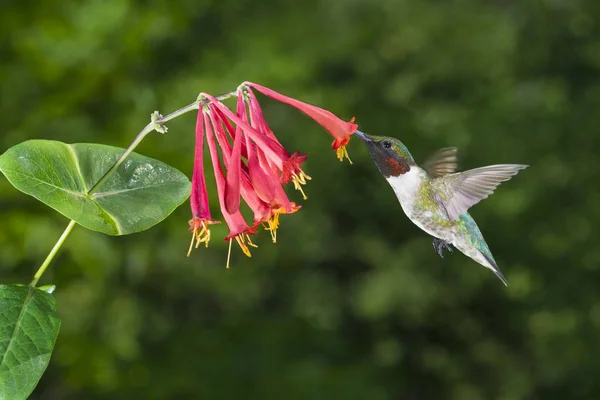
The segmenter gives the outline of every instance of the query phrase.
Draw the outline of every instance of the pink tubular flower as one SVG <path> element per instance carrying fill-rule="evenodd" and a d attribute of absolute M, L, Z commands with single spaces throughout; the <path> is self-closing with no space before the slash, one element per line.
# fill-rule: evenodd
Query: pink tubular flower
<path fill-rule="evenodd" d="M 308 199 L 301 186 L 305 185 L 307 180 L 311 179 L 301 168 L 301 164 L 306 161 L 308 155 L 301 154 L 297 152 L 288 157 L 288 162 L 283 164 L 283 168 L 281 174 L 281 182 L 287 184 L 291 179 L 295 188 L 301 192 L 304 200 Z M 253 92 L 250 88 L 247 88 L 248 99 L 248 103 L 251 117 L 250 122 L 251 126 L 257 130 L 258 132 L 266 135 L 279 143 L 273 133 L 270 129 L 263 115 L 262 110 Z"/>
<path fill-rule="evenodd" d="M 203 165 L 204 125 L 203 115 L 201 110 L 199 110 L 196 123 L 196 140 L 194 162 L 194 166 L 192 178 L 192 186 L 190 198 L 190 202 L 192 214 L 192 218 L 189 222 L 190 230 L 193 234 L 191 243 L 187 255 L 189 256 L 195 241 L 196 248 L 203 242 L 207 248 L 210 240 L 210 231 L 208 227 L 209 224 L 218 223 L 211 216 L 210 212 Z"/>
<path fill-rule="evenodd" d="M 239 192 L 254 214 L 254 218 L 255 226 L 263 222 L 268 218 L 269 210 L 267 203 L 260 199 L 255 189 L 251 183 L 245 167 L 243 171 L 240 167 L 239 181 L 233 185 L 239 185 Z M 223 157 L 225 164 L 230 165 L 234 159 L 233 150 L 229 144 L 225 130 L 230 134 L 230 137 L 234 137 L 232 128 L 225 124 L 216 111 L 215 107 L 212 104 L 208 106 L 209 112 L 209 116 L 214 128 L 215 135 L 218 143 L 222 150 Z M 226 203 L 228 194 L 229 193 L 225 192 Z M 229 171 L 226 179 L 230 179 Z M 238 156 L 237 160 L 242 163 Z"/>
<path fill-rule="evenodd" d="M 244 200 L 254 213 L 255 227 L 262 223 L 271 234 L 273 243 L 276 243 L 276 232 L 279 225 L 279 215 L 285 213 L 290 214 L 296 212 L 300 207 L 289 201 L 276 173 L 276 168 L 271 166 L 264 168 L 257 158 L 264 156 L 252 141 L 245 135 L 245 140 L 248 157 L 248 164 L 241 175 L 241 193 Z M 234 142 L 244 131 L 237 129 L 233 129 L 231 125 L 226 122 L 223 115 L 219 113 L 216 105 L 212 102 L 208 107 L 210 112 L 210 116 L 219 145 L 222 149 L 223 156 L 225 163 L 229 163 L 229 153 L 233 154 L 233 150 L 227 140 L 226 130 L 230 137 L 235 137 Z M 238 99 L 238 114 L 243 121 L 246 117 L 245 105 L 241 96 Z M 250 161 L 256 158 L 255 163 Z"/>
<path fill-rule="evenodd" d="M 254 229 L 248 226 L 239 210 L 232 213 L 227 211 L 225 201 L 225 188 L 226 182 L 222 170 L 214 135 L 212 130 L 210 117 L 203 110 L 204 126 L 208 145 L 211 156 L 219 200 L 223 216 L 230 231 L 226 240 L 230 241 L 235 238 L 245 255 L 252 257 L 247 245 L 256 247 L 248 235 L 256 233 Z M 229 256 L 228 258 L 227 267 L 229 267 Z"/>
<path fill-rule="evenodd" d="M 264 95 L 296 108 L 303 112 L 327 130 L 335 139 L 332 146 L 341 162 L 345 157 L 351 162 L 345 147 L 348 144 L 350 136 L 357 130 L 358 125 L 354 123 L 354 117 L 348 122 L 343 121 L 332 113 L 319 107 L 297 100 L 281 94 L 266 87 L 246 81 L 245 85 L 254 88 Z"/>
<path fill-rule="evenodd" d="M 296 157 L 292 158 L 289 154 L 280 144 L 277 140 L 273 140 L 264 133 L 258 131 L 224 105 L 208 94 L 204 96 L 209 99 L 214 106 L 226 117 L 242 129 L 243 133 L 256 143 L 257 146 L 265 156 L 269 164 L 275 166 L 278 170 L 282 171 L 281 180 L 284 184 L 288 182 L 290 178 L 294 183 L 294 187 L 302 193 L 304 199 L 307 198 L 300 185 L 306 184 L 306 180 L 312 179 L 302 171 L 300 164 L 307 158 Z M 286 175 L 282 172 L 286 170 L 290 171 Z M 290 177 L 286 180 L 285 180 L 286 177 Z"/>
<path fill-rule="evenodd" d="M 311 180 L 310 176 L 304 173 L 300 165 L 307 160 L 308 155 L 297 152 L 289 156 L 288 162 L 283 165 L 283 169 L 281 173 L 281 182 L 285 184 L 292 180 L 296 190 L 299 190 L 302 194 L 305 201 L 307 198 L 301 186 L 302 185 L 306 184 L 306 180 Z M 263 115 L 262 110 L 253 92 L 250 88 L 247 88 L 249 106 L 251 117 L 251 126 L 275 140 L 277 140 L 275 136 L 268 126 L 268 125 Z"/>
<path fill-rule="evenodd" d="M 268 203 L 272 201 L 274 197 L 274 183 L 272 178 L 266 174 L 261 167 L 258 160 L 257 151 L 255 145 L 247 135 L 245 137 L 245 144 L 247 163 L 247 167 L 249 178 L 257 194 L 264 202 Z M 249 123 L 248 115 L 246 108 L 246 104 L 241 88 L 238 92 L 237 114 L 244 122 Z M 236 131 L 236 137 L 243 132 L 240 126 L 238 124 Z M 271 138 L 275 139 L 274 134 Z"/>
<path fill-rule="evenodd" d="M 288 156 L 284 149 L 275 141 L 263 134 L 261 134 L 251 127 L 228 108 L 211 96 L 203 93 L 203 94 L 223 115 L 234 123 L 242 128 L 243 132 L 251 138 L 257 145 L 261 147 L 270 160 L 274 163 L 281 169 L 287 160 Z"/>
<path fill-rule="evenodd" d="M 344 122 L 328 111 L 288 97 L 256 84 L 247 83 L 240 86 L 236 92 L 219 98 L 237 97 L 237 106 L 234 112 L 214 97 L 205 93 L 200 94 L 198 103 L 199 109 L 196 124 L 196 138 L 194 166 L 190 199 L 192 218 L 189 222 L 193 235 L 189 253 L 194 245 L 198 247 L 202 242 L 207 246 L 210 239 L 209 224 L 218 223 L 211 217 L 204 173 L 203 156 L 204 139 L 206 139 L 214 173 L 220 209 L 229 231 L 225 240 L 229 242 L 228 267 L 233 239 L 237 242 L 245 255 L 251 258 L 250 247 L 257 247 L 249 236 L 256 234 L 260 225 L 270 232 L 272 241 L 276 242 L 280 215 L 296 213 L 301 207 L 289 199 L 283 186 L 291 181 L 306 200 L 302 186 L 311 178 L 301 169 L 308 155 L 286 151 L 268 124 L 252 88 L 268 96 L 300 109 L 324 127 L 335 137 L 334 148 L 341 159 L 348 156 L 344 146 L 357 127 L 353 122 Z M 242 201 L 247 204 L 253 215 L 253 224 L 248 224 L 241 211 Z"/>
<path fill-rule="evenodd" d="M 245 91 L 247 94 L 248 107 L 250 112 L 250 118 L 251 126 L 255 128 L 258 131 L 265 134 L 271 138 L 279 143 L 276 137 L 269 127 L 263 114 L 262 109 L 254 93 L 249 86 Z"/>

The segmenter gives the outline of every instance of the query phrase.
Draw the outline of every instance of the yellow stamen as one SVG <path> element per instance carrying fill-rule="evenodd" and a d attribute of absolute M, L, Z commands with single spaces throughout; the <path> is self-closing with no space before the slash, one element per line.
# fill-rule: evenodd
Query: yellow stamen
<path fill-rule="evenodd" d="M 201 243 L 205 243 L 205 247 L 208 247 L 211 235 L 208 225 L 210 223 L 216 223 L 216 221 L 209 222 L 209 221 L 204 220 L 199 222 L 201 224 L 194 223 L 194 227 L 192 233 L 192 239 L 188 251 L 187 256 L 189 257 L 193 247 L 198 248 Z M 193 245 L 195 241 L 195 246 Z"/>
<path fill-rule="evenodd" d="M 258 248 L 258 246 L 252 242 L 250 237 L 251 236 L 247 235 L 246 236 L 248 243 L 248 245 L 254 248 Z"/>
<path fill-rule="evenodd" d="M 275 211 L 274 210 L 273 215 L 270 219 L 266 221 L 267 225 L 268 226 L 264 226 L 265 230 L 270 231 L 273 243 L 276 243 L 277 237 L 276 233 L 279 226 L 279 215 L 282 213 L 279 211 Z"/>
<path fill-rule="evenodd" d="M 235 237 L 235 239 L 245 255 L 250 258 L 251 256 L 250 249 L 249 251 L 248 246 L 255 248 L 259 247 L 251 241 L 250 236 L 246 233 L 241 233 Z M 229 246 L 227 258 L 226 268 L 230 268 L 230 259 L 231 255 L 232 239 L 229 239 Z"/>
<path fill-rule="evenodd" d="M 251 255 L 250 251 L 247 246 L 250 246 L 255 248 L 257 247 L 251 240 L 248 234 L 243 233 L 239 235 L 235 237 L 235 238 L 243 252 L 247 257 L 251 257 Z M 246 239 L 247 241 L 249 243 L 246 243 Z"/>
<path fill-rule="evenodd" d="M 230 258 L 231 254 L 232 240 L 229 240 L 228 252 L 226 264 L 226 268 L 229 269 L 230 265 Z"/>
<path fill-rule="evenodd" d="M 292 181 L 296 190 L 300 191 L 302 195 L 304 200 L 307 200 L 307 196 L 303 190 L 301 185 L 305 185 L 307 180 L 311 180 L 312 178 L 305 173 L 303 172 L 305 171 L 300 170 L 299 174 L 293 173 L 292 176 Z"/>
<path fill-rule="evenodd" d="M 343 162 L 344 158 L 348 159 L 349 163 L 352 164 L 353 164 L 351 158 L 350 160 L 349 155 L 346 146 L 340 146 L 336 151 L 337 158 L 341 161 L 339 162 Z"/>
<path fill-rule="evenodd" d="M 192 237 L 191 242 L 187 253 L 187 257 L 189 257 L 193 248 L 195 237 L 196 232 L 196 228 L 195 227 L 192 235 Z"/>
<path fill-rule="evenodd" d="M 210 235 L 211 237 L 210 231 L 208 227 L 208 223 L 206 221 L 202 221 L 201 223 L 202 229 L 198 232 L 196 232 L 196 243 L 195 247 L 198 248 L 200 244 L 200 243 L 204 243 L 206 248 L 207 248 L 210 240 Z"/>

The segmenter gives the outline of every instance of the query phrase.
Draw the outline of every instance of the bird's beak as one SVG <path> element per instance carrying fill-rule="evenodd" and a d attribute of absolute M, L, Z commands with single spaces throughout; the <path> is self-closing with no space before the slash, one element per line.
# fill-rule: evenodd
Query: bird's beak
<path fill-rule="evenodd" d="M 366 143 L 368 143 L 373 142 L 373 141 L 372 137 L 362 132 L 357 130 L 355 133 L 358 137 Z"/>

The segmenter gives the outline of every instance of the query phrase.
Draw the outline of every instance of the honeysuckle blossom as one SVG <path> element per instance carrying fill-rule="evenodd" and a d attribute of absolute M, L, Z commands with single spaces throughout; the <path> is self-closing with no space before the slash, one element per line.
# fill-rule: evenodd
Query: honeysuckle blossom
<path fill-rule="evenodd" d="M 241 128 L 242 132 L 255 142 L 257 146 L 261 151 L 266 161 L 271 167 L 275 167 L 282 172 L 281 177 L 281 182 L 285 184 L 291 180 L 297 190 L 301 191 L 304 199 L 306 198 L 301 186 L 306 184 L 306 180 L 311 180 L 301 169 L 301 163 L 305 161 L 308 156 L 303 156 L 297 153 L 291 156 L 281 145 L 278 141 L 271 138 L 264 132 L 259 132 L 238 116 L 222 103 L 218 102 L 211 95 L 205 95 L 218 110 L 222 112 L 227 118 Z"/>
<path fill-rule="evenodd" d="M 346 147 L 352 134 L 357 130 L 358 125 L 354 123 L 354 117 L 348 122 L 343 121 L 332 113 L 319 107 L 291 98 L 266 87 L 246 81 L 246 85 L 257 90 L 266 96 L 296 108 L 303 112 L 327 130 L 335 139 L 332 145 L 332 149 L 335 150 L 338 157 L 342 162 L 345 157 L 351 162 Z"/>
<path fill-rule="evenodd" d="M 194 161 L 194 168 L 192 178 L 192 185 L 190 199 L 192 218 L 189 222 L 192 239 L 188 252 L 189 257 L 195 240 L 196 249 L 203 242 L 207 248 L 210 240 L 210 231 L 208 227 L 209 224 L 218 223 L 211 216 L 209 206 L 204 171 L 203 158 L 204 136 L 204 121 L 203 114 L 200 112 L 197 117 L 196 126 L 196 141 Z"/>
<path fill-rule="evenodd" d="M 289 214 L 297 211 L 300 207 L 294 203 L 290 202 L 283 189 L 275 166 L 269 164 L 264 152 L 250 140 L 249 136 L 245 136 L 245 154 L 248 161 L 244 166 L 241 177 L 241 193 L 244 200 L 254 213 L 254 219 L 255 225 L 262 224 L 271 232 L 272 240 L 276 243 L 276 231 L 279 225 L 279 215 L 285 213 Z M 227 139 L 226 130 L 229 137 L 235 137 L 234 143 L 244 132 L 239 126 L 234 130 L 231 124 L 215 104 L 210 104 L 211 116 L 219 144 L 223 150 L 225 160 L 229 164 L 228 155 L 233 151 Z M 244 98 L 240 95 L 238 99 L 238 114 L 242 120 L 246 119 Z M 288 162 L 283 162 L 284 167 Z"/>
<path fill-rule="evenodd" d="M 196 125 L 196 142 L 191 197 L 192 218 L 189 223 L 193 235 L 189 252 L 203 242 L 207 247 L 210 239 L 209 225 L 217 222 L 210 214 L 207 190 L 204 173 L 203 156 L 204 140 L 207 143 L 215 178 L 219 206 L 229 232 L 225 240 L 231 244 L 226 264 L 229 268 L 231 245 L 234 238 L 246 256 L 251 256 L 249 247 L 257 247 L 251 239 L 261 226 L 270 233 L 272 241 L 276 243 L 281 214 L 296 213 L 302 207 L 289 200 L 283 186 L 290 182 L 307 199 L 302 187 L 311 179 L 301 168 L 308 156 L 297 152 L 288 153 L 269 126 L 252 88 L 257 90 L 269 97 L 298 108 L 328 130 L 335 138 L 333 146 L 341 160 L 348 158 L 345 146 L 358 127 L 352 122 L 345 122 L 326 110 L 285 96 L 257 84 L 247 83 L 240 86 L 237 91 L 237 104 L 235 112 L 209 94 L 201 93 L 199 97 L 199 107 Z M 253 222 L 249 225 L 240 211 L 242 199 L 253 213 Z"/>
<path fill-rule="evenodd" d="M 226 184 L 226 180 L 223 173 L 213 130 L 211 124 L 218 126 L 213 118 L 213 113 L 209 114 L 203 109 L 204 127 L 213 167 L 221 212 L 230 231 L 225 240 L 230 241 L 235 238 L 245 255 L 252 257 L 247 245 L 257 247 L 251 240 L 249 235 L 256 234 L 255 227 L 250 227 L 246 222 L 238 208 L 232 212 L 227 210 L 226 202 L 227 202 L 225 190 Z M 228 258 L 227 267 L 229 266 L 229 256 Z"/>

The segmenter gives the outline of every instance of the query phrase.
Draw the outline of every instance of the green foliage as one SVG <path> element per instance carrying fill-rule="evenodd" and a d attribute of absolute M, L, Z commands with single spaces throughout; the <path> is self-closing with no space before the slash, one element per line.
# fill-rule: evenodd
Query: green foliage
<path fill-rule="evenodd" d="M 8 179 L 17 189 L 38 199 L 86 228 L 111 235 L 124 235 L 142 231 L 160 222 L 188 198 L 190 191 L 190 183 L 187 177 L 177 170 L 159 161 L 133 153 L 127 159 L 93 194 L 87 194 L 123 153 L 124 149 L 98 144 L 67 144 L 55 141 L 41 140 L 30 140 L 12 147 L 0 156 L 0 169 Z"/>
<path fill-rule="evenodd" d="M 56 300 L 52 295 L 44 291 L 21 285 L 0 285 L 0 398 L 14 400 L 27 399 L 35 387 L 48 364 L 60 328 L 60 320 L 56 312 Z"/>
<path fill-rule="evenodd" d="M 295 191 L 288 195 L 304 207 L 296 214 L 282 216 L 277 246 L 262 232 L 249 260 L 233 248 L 231 270 L 224 270 L 227 248 L 223 223 L 214 227 L 211 244 L 185 257 L 189 239 L 187 206 L 180 207 L 164 222 L 147 231 L 117 239 L 76 228 L 39 284 L 54 283 L 62 327 L 50 365 L 31 399 L 92 399 L 322 399 L 583 400 L 600 398 L 600 299 L 600 212 L 598 111 L 600 107 L 600 2 L 593 0 L 496 1 L 474 0 L 198 1 L 85 0 L 77 2 L 0 1 L 0 144 L 2 151 L 31 138 L 127 146 L 155 109 L 165 114 L 193 101 L 200 90 L 221 95 L 247 79 L 323 107 L 349 120 L 354 115 L 363 132 L 399 137 L 419 162 L 439 147 L 458 146 L 461 170 L 497 163 L 522 163 L 532 165 L 471 210 L 510 286 L 505 289 L 492 273 L 456 252 L 442 260 L 433 251 L 430 238 L 407 220 L 387 183 L 379 175 L 362 143 L 353 139 L 348 146 L 354 165 L 340 164 L 329 149 L 331 137 L 300 113 L 260 97 L 270 125 L 287 150 L 309 152 L 306 172 L 312 176 L 305 203 Z M 26 282 L 64 229 L 65 222 L 0 178 L 0 277 L 2 282 Z M 190 115 L 169 123 L 168 134 L 149 136 L 137 150 L 188 173 L 192 171 L 195 117 Z M 213 216 L 219 218 L 214 183 L 208 186 Z"/>

